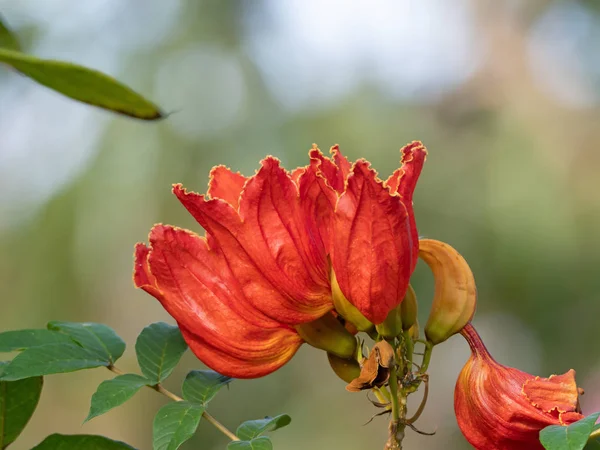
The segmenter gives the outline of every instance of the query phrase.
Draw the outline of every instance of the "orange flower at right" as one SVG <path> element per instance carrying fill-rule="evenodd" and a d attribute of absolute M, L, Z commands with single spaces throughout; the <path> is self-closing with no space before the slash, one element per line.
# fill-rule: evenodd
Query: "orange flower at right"
<path fill-rule="evenodd" d="M 539 432 L 544 428 L 551 425 L 568 425 L 583 418 L 578 401 L 580 391 L 575 382 L 575 371 L 571 369 L 563 375 L 553 375 L 548 378 L 537 377 L 513 368 L 504 366 L 496 362 L 489 353 L 473 326 L 469 323 L 461 333 L 471 347 L 472 355 L 460 374 L 455 388 L 455 411 L 459 427 L 470 444 L 477 450 L 531 450 L 544 449 L 539 440 Z"/>

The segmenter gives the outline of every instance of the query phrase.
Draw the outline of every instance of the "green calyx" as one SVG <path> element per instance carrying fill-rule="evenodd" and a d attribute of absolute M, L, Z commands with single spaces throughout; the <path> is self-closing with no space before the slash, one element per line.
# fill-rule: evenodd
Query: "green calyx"
<path fill-rule="evenodd" d="M 368 332 L 373 330 L 374 326 L 356 307 L 349 302 L 342 292 L 335 276 L 335 274 L 332 269 L 331 274 L 332 296 L 335 309 L 344 319 L 352 323 L 359 331 Z"/>

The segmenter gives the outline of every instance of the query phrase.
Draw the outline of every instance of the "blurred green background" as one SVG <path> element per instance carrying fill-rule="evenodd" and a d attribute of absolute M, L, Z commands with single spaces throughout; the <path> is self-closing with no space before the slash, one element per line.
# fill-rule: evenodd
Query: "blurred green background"
<path fill-rule="evenodd" d="M 96 321 L 110 324 L 131 346 L 120 364 L 123 370 L 136 370 L 133 344 L 139 331 L 150 322 L 170 319 L 154 299 L 131 286 L 132 249 L 157 221 L 201 230 L 170 193 L 171 183 L 182 182 L 190 189 L 205 192 L 211 166 L 222 163 L 251 176 L 266 153 L 279 157 L 289 169 L 304 164 L 313 141 L 325 151 L 337 142 L 349 158 L 367 157 L 385 178 L 398 166 L 399 148 L 410 140 L 423 140 L 430 154 L 416 192 L 415 207 L 420 234 L 453 244 L 471 264 L 478 284 L 479 302 L 475 324 L 499 362 L 543 376 L 576 368 L 579 384 L 587 390 L 582 402 L 585 412 L 600 411 L 600 358 L 598 351 L 600 304 L 600 125 L 600 1 L 497 0 L 389 0 L 347 2 L 340 0 L 0 0 L 0 12 L 22 39 L 26 50 L 39 56 L 71 60 L 111 73 L 174 113 L 165 121 L 148 124 L 115 116 L 72 102 L 0 67 L 0 330 L 44 326 L 48 320 Z M 274 434 L 276 449 L 377 449 L 383 446 L 388 428 L 384 417 L 362 426 L 375 411 L 363 394 L 350 394 L 330 370 L 323 353 L 305 346 L 285 368 L 264 379 L 235 382 L 211 404 L 211 412 L 232 429 L 243 420 L 286 412 L 293 416 L 292 426 Z M 14 450 L 28 449 L 49 433 L 102 433 L 145 450 L 150 448 L 153 413 L 166 401 L 154 392 L 141 392 L 128 404 L 82 426 L 93 391 L 110 373 L 101 369 L 47 378 L 40 407 Z M 468 449 L 452 414 L 453 385 L 469 353 L 466 344 L 457 336 L 435 349 L 431 370 L 431 398 L 418 428 L 437 435 L 428 438 L 409 431 L 406 449 Z M 223 449 L 227 441 L 205 422 L 184 449 Z M 432 293 L 432 279 L 421 263 L 413 279 L 425 321 Z M 176 391 L 186 371 L 203 366 L 189 353 L 166 385 Z"/>

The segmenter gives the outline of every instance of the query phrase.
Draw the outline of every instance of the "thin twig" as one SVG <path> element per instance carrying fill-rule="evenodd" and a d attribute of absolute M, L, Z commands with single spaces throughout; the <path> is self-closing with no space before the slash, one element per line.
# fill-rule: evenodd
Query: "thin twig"
<path fill-rule="evenodd" d="M 240 439 L 232 432 L 211 415 L 208 412 L 204 411 L 201 416 L 210 423 L 216 428 L 233 441 L 239 441 Z M 185 400 L 165 388 L 160 384 L 146 386 L 164 395 L 172 400 L 177 402 Z M 109 365 L 107 368 L 114 373 L 118 375 L 122 375 L 125 373 L 113 365 Z"/>

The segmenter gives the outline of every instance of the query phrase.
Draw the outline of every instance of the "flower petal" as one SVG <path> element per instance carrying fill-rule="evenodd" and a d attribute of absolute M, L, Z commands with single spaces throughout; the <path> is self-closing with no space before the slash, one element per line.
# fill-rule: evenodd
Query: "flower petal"
<path fill-rule="evenodd" d="M 192 333 L 184 327 L 180 327 L 183 336 L 191 350 L 199 359 L 212 369 L 224 375 L 242 379 L 262 377 L 275 371 L 289 361 L 302 343 L 301 339 L 296 335 L 290 333 L 282 336 L 276 341 L 237 341 L 243 352 L 243 356 L 238 356 L 240 352 L 231 348 L 224 350 L 215 347 L 200 336 Z"/>
<path fill-rule="evenodd" d="M 572 369 L 562 375 L 553 375 L 548 378 L 537 377 L 531 380 L 527 380 L 523 386 L 523 393 L 529 400 L 531 404 L 545 412 L 552 412 L 554 409 L 560 413 L 573 412 L 577 411 L 578 397 L 578 392 L 575 380 L 575 371 Z"/>
<path fill-rule="evenodd" d="M 331 155 L 334 162 L 338 168 L 341 173 L 344 180 L 346 180 L 351 171 L 351 165 L 345 156 L 343 156 L 340 149 L 338 143 L 337 145 L 332 146 L 330 150 Z"/>
<path fill-rule="evenodd" d="M 202 341 L 206 350 L 197 354 L 206 364 L 223 373 L 218 363 L 225 356 L 236 359 L 239 366 L 228 370 L 242 370 L 235 376 L 261 376 L 252 374 L 270 372 L 289 360 L 302 341 L 294 330 L 267 317 L 252 307 L 245 297 L 222 254 L 209 248 L 205 239 L 188 231 L 158 224 L 152 230 L 150 235 L 151 249 L 141 245 L 136 248 L 136 269 L 134 277 L 137 286 L 142 288 L 156 297 L 171 316 L 190 334 L 196 336 L 196 341 Z"/>
<path fill-rule="evenodd" d="M 312 158 L 310 164 L 301 175 L 298 181 L 300 201 L 304 212 L 307 218 L 314 221 L 320 236 L 324 247 L 328 252 L 330 249 L 331 237 L 333 226 L 334 212 L 338 197 L 337 193 L 326 180 L 321 172 L 322 160 L 317 158 Z"/>
<path fill-rule="evenodd" d="M 393 173 L 385 183 L 392 194 L 397 193 L 401 198 L 407 210 L 409 217 L 412 243 L 415 254 L 413 261 L 413 271 L 417 263 L 418 247 L 418 234 L 414 215 L 412 198 L 414 190 L 427 155 L 427 150 L 420 141 L 415 141 L 401 148 L 401 162 L 402 166 Z"/>
<path fill-rule="evenodd" d="M 174 186 L 174 192 L 186 208 L 207 231 L 209 240 L 213 240 L 228 261 L 233 273 L 245 290 L 247 298 L 256 308 L 277 321 L 292 324 L 308 322 L 321 316 L 332 308 L 326 252 L 321 241 L 314 238 L 319 232 L 313 219 L 306 216 L 301 205 L 297 187 L 275 158 L 269 157 L 262 162 L 262 167 L 245 185 L 240 200 L 239 215 L 228 205 L 218 200 L 205 200 L 203 196 L 187 192 L 179 185 Z"/>
<path fill-rule="evenodd" d="M 391 195 L 376 176 L 376 172 L 370 168 L 368 162 L 361 160 L 354 165 L 352 174 L 348 178 L 346 190 L 338 201 L 335 216 L 332 250 L 333 269 L 342 292 L 350 302 L 360 310 L 362 314 L 375 324 L 383 322 L 389 311 L 400 303 L 405 295 L 412 270 L 412 261 L 415 256 L 411 239 L 408 213 L 399 196 Z"/>
<path fill-rule="evenodd" d="M 213 168 L 210 173 L 210 178 L 209 182 L 208 195 L 213 198 L 219 198 L 228 202 L 234 209 L 238 209 L 240 195 L 247 178 L 242 175 L 238 172 L 233 172 L 228 168 L 222 165 L 220 165 Z"/>
<path fill-rule="evenodd" d="M 318 148 L 314 145 L 312 150 L 308 153 L 311 159 L 311 165 L 317 163 L 319 170 L 328 183 L 338 194 L 342 194 L 345 188 L 345 181 L 350 172 L 351 166 L 347 159 L 342 155 L 337 144 L 330 149 L 333 159 L 325 157 Z"/>

